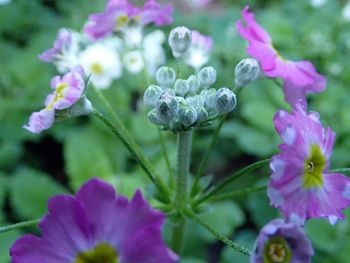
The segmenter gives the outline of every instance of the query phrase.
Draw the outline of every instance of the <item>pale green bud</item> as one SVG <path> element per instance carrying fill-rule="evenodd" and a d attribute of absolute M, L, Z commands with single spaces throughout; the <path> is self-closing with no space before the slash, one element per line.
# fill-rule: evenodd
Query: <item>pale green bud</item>
<path fill-rule="evenodd" d="M 188 106 L 183 109 L 179 110 L 179 112 L 178 116 L 179 120 L 185 127 L 189 127 L 196 122 L 198 115 L 197 117 L 197 113 L 194 107 L 190 106 Z"/>
<path fill-rule="evenodd" d="M 167 87 L 172 85 L 175 82 L 176 78 L 176 74 L 175 70 L 169 67 L 162 66 L 164 67 L 159 68 L 156 73 L 156 79 L 159 85 Z"/>
<path fill-rule="evenodd" d="M 229 89 L 224 87 L 225 88 L 221 88 L 217 91 L 215 100 L 216 104 L 216 109 L 218 113 L 218 114 L 222 114 L 227 113 L 231 111 L 235 108 L 236 104 L 236 97 L 234 93 L 230 90 Z"/>
<path fill-rule="evenodd" d="M 201 69 L 198 74 L 198 78 L 201 83 L 204 87 L 209 87 L 216 82 L 216 79 L 217 75 L 216 71 L 213 67 L 209 66 Z"/>
<path fill-rule="evenodd" d="M 70 117 L 74 117 L 86 115 L 90 114 L 93 110 L 93 108 L 92 103 L 88 100 L 86 96 L 82 96 L 77 103 L 74 104 L 69 110 L 68 116 Z"/>
<path fill-rule="evenodd" d="M 151 122 L 154 124 L 158 125 L 162 125 L 163 123 L 162 121 L 157 115 L 156 109 L 152 109 L 148 114 L 148 118 L 150 121 Z"/>
<path fill-rule="evenodd" d="M 236 87 L 243 87 L 250 83 L 255 81 L 258 77 L 260 72 L 260 67 L 258 61 L 252 58 L 248 58 L 240 61 L 237 65 L 235 69 L 235 83 Z"/>
<path fill-rule="evenodd" d="M 190 88 L 186 81 L 186 80 L 181 79 L 177 79 L 174 85 L 175 92 L 176 94 L 184 97 L 186 95 Z"/>
<path fill-rule="evenodd" d="M 196 94 L 198 92 L 201 85 L 200 81 L 199 80 L 196 75 L 191 75 L 186 81 L 190 88 L 189 92 L 192 94 Z"/>
<path fill-rule="evenodd" d="M 143 99 L 145 104 L 149 106 L 155 106 L 160 96 L 163 92 L 162 88 L 161 88 L 158 86 L 154 85 L 150 85 L 146 90 L 144 94 L 144 95 Z"/>
<path fill-rule="evenodd" d="M 159 98 L 156 105 L 156 109 L 157 115 L 164 123 L 168 123 L 172 120 L 177 116 L 178 109 L 178 105 L 177 101 L 175 97 L 167 93 L 163 93 Z"/>
<path fill-rule="evenodd" d="M 177 27 L 171 30 L 168 40 L 169 46 L 171 47 L 173 55 L 176 59 L 180 57 L 187 51 L 191 44 L 191 31 L 187 28 L 183 26 L 179 27 Z"/>
<path fill-rule="evenodd" d="M 201 93 L 201 94 L 203 97 L 204 98 L 205 106 L 210 109 L 215 109 L 215 104 L 216 104 L 215 100 L 216 96 L 216 90 L 214 88 L 210 88 L 212 89 L 204 90 Z"/>

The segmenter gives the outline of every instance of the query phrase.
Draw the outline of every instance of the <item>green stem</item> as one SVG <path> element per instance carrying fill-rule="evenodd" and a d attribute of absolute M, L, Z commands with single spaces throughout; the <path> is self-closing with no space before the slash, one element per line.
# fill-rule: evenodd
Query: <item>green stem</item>
<path fill-rule="evenodd" d="M 266 160 L 259 161 L 245 167 L 232 175 L 228 177 L 220 183 L 214 188 L 195 202 L 195 204 L 199 204 L 205 201 L 218 192 L 224 188 L 229 184 L 236 180 L 240 177 L 245 174 L 247 174 L 264 166 L 270 162 L 270 159 L 264 159 Z"/>
<path fill-rule="evenodd" d="M 25 221 L 10 225 L 0 227 L 0 233 L 2 233 L 10 231 L 21 228 L 26 227 L 37 225 L 40 221 L 42 219 L 37 219 L 33 220 Z"/>
<path fill-rule="evenodd" d="M 188 179 L 189 173 L 191 152 L 192 142 L 192 130 L 184 132 L 177 133 L 177 171 L 176 175 L 175 196 L 174 205 L 176 210 L 180 213 L 185 208 L 187 203 L 188 187 Z M 181 252 L 183 237 L 185 226 L 185 218 L 181 218 L 178 225 L 175 226 L 173 230 L 172 243 L 172 247 L 175 252 L 179 253 Z"/>
<path fill-rule="evenodd" d="M 146 158 L 143 155 L 140 149 L 134 140 L 130 136 L 125 127 L 117 117 L 115 124 L 115 126 L 99 112 L 95 108 L 92 113 L 102 121 L 122 142 L 126 146 L 130 153 L 139 163 L 149 178 L 152 182 L 160 191 L 168 203 L 170 201 L 169 196 L 168 190 L 158 177 L 155 176 L 150 164 Z"/>
<path fill-rule="evenodd" d="M 159 139 L 161 145 L 163 156 L 164 157 L 167 168 L 169 174 L 169 178 L 170 186 L 173 186 L 174 184 L 175 177 L 174 174 L 167 151 L 164 140 L 162 133 L 162 132 L 158 127 L 158 131 Z"/>
<path fill-rule="evenodd" d="M 210 144 L 206 151 L 202 160 L 200 164 L 196 173 L 195 177 L 191 190 L 190 195 L 193 196 L 195 195 L 198 185 L 200 177 L 203 175 L 204 171 L 206 168 L 207 162 L 209 158 L 209 156 L 217 142 L 219 133 L 228 115 L 224 115 L 221 119 L 218 125 L 215 130 Z"/>
<path fill-rule="evenodd" d="M 221 234 L 215 230 L 208 224 L 201 219 L 198 215 L 191 210 L 190 209 L 186 209 L 185 212 L 186 215 L 201 225 L 205 228 L 216 238 L 221 241 L 228 246 L 233 249 L 245 255 L 249 256 L 250 254 L 250 250 L 232 241 L 228 238 L 225 235 Z"/>
<path fill-rule="evenodd" d="M 266 185 L 263 186 L 260 186 L 256 187 L 248 188 L 231 192 L 220 194 L 211 196 L 209 199 L 211 201 L 219 201 L 223 200 L 230 199 L 233 197 L 250 193 L 268 189 Z"/>
<path fill-rule="evenodd" d="M 339 169 L 334 169 L 329 171 L 329 172 L 336 173 L 341 173 L 346 175 L 350 175 L 350 168 L 337 168 Z"/>

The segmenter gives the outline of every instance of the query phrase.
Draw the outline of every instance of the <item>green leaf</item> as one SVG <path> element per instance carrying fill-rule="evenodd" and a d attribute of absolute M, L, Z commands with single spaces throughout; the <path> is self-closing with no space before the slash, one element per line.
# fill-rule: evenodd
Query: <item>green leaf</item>
<path fill-rule="evenodd" d="M 15 241 L 16 240 L 21 236 L 21 232 L 17 230 L 14 230 L 9 232 L 3 233 L 0 234 L 0 248 L 1 262 L 4 263 L 10 262 L 9 250 Z"/>
<path fill-rule="evenodd" d="M 70 179 L 70 185 L 75 189 L 77 189 L 86 181 L 93 177 L 98 177 L 106 180 L 111 181 L 115 170 L 112 159 L 109 156 L 109 151 L 105 149 L 109 147 L 103 139 L 95 130 L 89 129 L 84 130 L 77 130 L 66 137 L 64 148 L 64 153 L 67 173 Z M 109 145 L 114 143 L 111 138 Z"/>
<path fill-rule="evenodd" d="M 47 203 L 49 198 L 58 194 L 62 194 L 66 193 L 66 189 L 60 185 L 46 174 L 44 173 L 27 168 L 25 168 L 17 172 L 13 175 L 9 184 L 10 192 L 11 203 L 16 212 L 21 218 L 26 219 L 35 219 L 40 217 L 44 215 L 47 210 Z"/>
<path fill-rule="evenodd" d="M 5 204 L 5 198 L 8 185 L 8 182 L 6 176 L 5 178 L 5 174 L 0 173 L 0 223 L 4 222 L 5 220 L 4 206 Z"/>
<path fill-rule="evenodd" d="M 212 212 L 207 214 L 201 214 L 202 219 L 213 227 L 217 231 L 220 233 L 228 236 L 232 234 L 236 228 L 242 224 L 245 220 L 243 212 L 239 206 L 235 202 L 231 201 L 223 201 L 221 202 L 217 202 L 212 205 Z M 207 232 L 203 232 L 203 239 L 208 242 L 212 242 L 216 241 L 212 234 L 206 231 Z"/>

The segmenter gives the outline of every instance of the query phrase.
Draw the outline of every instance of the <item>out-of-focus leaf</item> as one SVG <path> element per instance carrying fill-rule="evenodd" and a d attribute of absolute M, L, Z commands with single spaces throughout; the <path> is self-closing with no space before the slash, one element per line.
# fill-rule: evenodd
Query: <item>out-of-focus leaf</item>
<path fill-rule="evenodd" d="M 24 219 L 35 219 L 40 217 L 44 215 L 47 210 L 47 202 L 49 198 L 53 196 L 58 194 L 62 194 L 66 193 L 66 189 L 53 180 L 48 175 L 41 172 L 30 169 L 24 168 L 15 173 L 12 177 L 9 185 L 11 202 L 12 205 L 19 216 Z"/>

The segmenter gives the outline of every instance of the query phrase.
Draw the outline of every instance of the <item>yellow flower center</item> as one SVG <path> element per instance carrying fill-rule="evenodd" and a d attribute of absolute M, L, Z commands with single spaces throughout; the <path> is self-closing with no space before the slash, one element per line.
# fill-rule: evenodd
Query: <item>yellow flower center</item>
<path fill-rule="evenodd" d="M 94 74 L 99 75 L 103 73 L 103 68 L 101 64 L 94 62 L 96 63 L 92 63 L 91 68 L 91 72 Z"/>
<path fill-rule="evenodd" d="M 315 144 L 313 144 L 310 148 L 310 154 L 309 156 L 305 161 L 304 169 L 303 186 L 305 188 L 323 187 L 323 175 L 322 173 L 325 168 L 326 164 L 326 158 L 325 158 L 319 145 Z"/>
<path fill-rule="evenodd" d="M 86 251 L 80 254 L 79 254 L 74 263 L 118 263 L 118 257 L 117 252 L 109 245 L 104 243 L 98 245 L 94 248 L 92 250 Z"/>
<path fill-rule="evenodd" d="M 270 239 L 265 246 L 263 260 L 264 263 L 287 263 L 291 262 L 292 253 L 284 239 L 285 238 L 279 237 L 275 237 L 271 239 Z"/>
<path fill-rule="evenodd" d="M 118 16 L 116 20 L 116 24 L 115 29 L 118 30 L 119 30 L 128 24 L 129 20 L 128 16 L 126 15 L 120 15 L 122 16 Z"/>
<path fill-rule="evenodd" d="M 64 97 L 64 92 L 65 90 L 68 86 L 68 84 L 64 82 L 61 82 L 56 88 L 54 93 L 54 97 L 52 101 L 50 103 L 46 108 L 47 110 L 51 110 L 54 104 L 55 103 Z"/>

